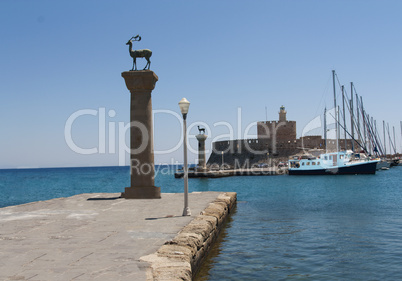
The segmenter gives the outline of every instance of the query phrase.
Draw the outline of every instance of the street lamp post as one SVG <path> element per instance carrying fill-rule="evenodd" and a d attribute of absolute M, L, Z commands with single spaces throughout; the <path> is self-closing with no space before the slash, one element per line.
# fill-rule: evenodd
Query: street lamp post
<path fill-rule="evenodd" d="M 269 160 L 269 152 L 267 152 L 267 164 L 268 168 L 270 166 L 269 163 L 270 165 Z"/>
<path fill-rule="evenodd" d="M 182 98 L 180 102 L 179 101 L 179 105 L 183 118 L 183 132 L 184 138 L 183 142 L 184 152 L 184 163 L 183 167 L 184 179 L 184 205 L 183 216 L 191 216 L 191 212 L 189 207 L 188 204 L 188 174 L 187 153 L 187 132 L 186 119 L 190 104 L 190 103 L 186 98 Z"/>
<path fill-rule="evenodd" d="M 222 171 L 224 169 L 223 165 L 224 167 L 224 153 L 225 152 L 221 151 L 222 159 L 222 163 L 221 167 Z"/>

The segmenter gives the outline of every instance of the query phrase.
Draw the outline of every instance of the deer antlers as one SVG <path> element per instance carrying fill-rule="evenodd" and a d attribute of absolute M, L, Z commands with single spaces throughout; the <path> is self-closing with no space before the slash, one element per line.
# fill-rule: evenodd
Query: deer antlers
<path fill-rule="evenodd" d="M 136 36 L 132 36 L 134 37 L 130 38 L 129 42 L 130 40 L 137 41 L 141 41 L 141 36 L 137 35 Z"/>

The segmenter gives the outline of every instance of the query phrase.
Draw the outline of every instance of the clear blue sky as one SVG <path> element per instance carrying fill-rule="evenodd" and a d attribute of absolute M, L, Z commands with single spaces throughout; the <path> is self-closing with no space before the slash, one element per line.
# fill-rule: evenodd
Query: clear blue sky
<path fill-rule="evenodd" d="M 400 128 L 402 97 L 402 35 L 402 1 L 325 1 L 137 1 L 37 1 L 2 0 L 0 6 L 0 168 L 119 165 L 118 125 L 129 122 L 129 93 L 120 72 L 131 69 L 132 62 L 125 44 L 130 37 L 140 33 L 143 41 L 135 43 L 134 48 L 150 48 L 153 52 L 151 68 L 159 77 L 153 96 L 153 109 L 179 112 L 178 101 L 185 96 L 191 103 L 188 119 L 191 135 L 198 133 L 194 125 L 203 123 L 209 126 L 207 148 L 213 139 L 229 139 L 230 131 L 222 122 L 232 125 L 234 138 L 244 137 L 246 127 L 256 121 L 265 120 L 265 106 L 269 120 L 277 120 L 279 107 L 284 104 L 288 112 L 288 119 L 297 121 L 298 135 L 307 123 L 323 111 L 324 106 L 332 107 L 331 69 L 335 70 L 350 95 L 349 84 L 352 80 L 358 92 L 363 97 L 366 111 L 382 125 L 382 119 L 395 127 L 400 152 Z M 103 107 L 106 113 L 106 152 L 82 156 L 76 153 L 66 144 L 64 131 L 67 119 L 75 112 L 86 109 L 98 112 Z M 157 113 L 154 118 L 155 126 L 154 142 L 156 151 L 171 150 L 179 143 L 181 130 L 179 121 L 171 113 Z M 96 148 L 98 144 L 98 116 L 82 115 L 73 123 L 71 136 L 80 148 Z M 182 162 L 182 146 L 170 153 L 154 155 L 157 163 Z M 110 123 L 115 126 L 114 150 L 109 148 Z M 190 162 L 194 162 L 196 154 L 189 153 Z M 195 140 L 191 138 L 190 145 L 196 148 Z M 139 58 L 138 63 L 140 67 L 146 64 Z M 256 132 L 255 127 L 248 132 L 252 135 Z M 112 110 L 116 113 L 111 117 L 107 114 Z"/>

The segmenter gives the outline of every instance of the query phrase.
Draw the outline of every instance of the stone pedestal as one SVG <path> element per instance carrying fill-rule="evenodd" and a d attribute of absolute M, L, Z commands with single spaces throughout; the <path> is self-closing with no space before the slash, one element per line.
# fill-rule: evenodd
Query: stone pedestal
<path fill-rule="evenodd" d="M 151 93 L 158 79 L 157 75 L 153 71 L 147 70 L 141 71 L 127 71 L 122 73 L 122 76 L 125 80 L 126 85 L 131 94 L 130 109 L 130 159 L 131 187 L 126 187 L 122 197 L 129 199 L 154 199 L 161 198 L 160 187 L 154 187 L 154 177 L 155 173 L 154 166 L 153 138 L 152 105 Z"/>
<path fill-rule="evenodd" d="M 197 134 L 196 137 L 199 143 L 198 146 L 198 165 L 199 169 L 205 170 L 206 169 L 206 165 L 205 148 L 205 140 L 207 139 L 207 135 L 203 134 Z"/>

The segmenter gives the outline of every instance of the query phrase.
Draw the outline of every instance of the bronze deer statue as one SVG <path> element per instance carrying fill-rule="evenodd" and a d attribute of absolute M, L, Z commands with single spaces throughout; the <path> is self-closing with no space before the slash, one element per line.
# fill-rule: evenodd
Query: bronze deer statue
<path fill-rule="evenodd" d="M 147 60 L 147 63 L 143 70 L 147 69 L 147 65 L 149 70 L 150 66 L 150 63 L 151 65 L 150 58 L 152 55 L 152 51 L 148 49 L 134 50 L 132 50 L 132 42 L 135 41 L 139 41 L 142 39 L 141 38 L 138 34 L 137 36 L 133 36 L 126 44 L 127 45 L 129 45 L 129 51 L 130 55 L 133 59 L 133 68 L 130 70 L 133 71 L 135 67 L 135 70 L 137 70 L 136 59 L 137 57 L 144 58 Z"/>
<path fill-rule="evenodd" d="M 199 131 L 199 134 L 203 133 L 204 135 L 205 133 L 205 128 L 200 128 L 200 126 L 197 126 Z"/>

